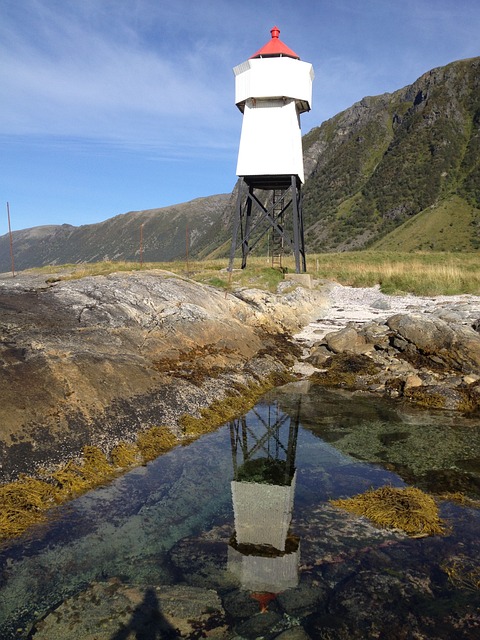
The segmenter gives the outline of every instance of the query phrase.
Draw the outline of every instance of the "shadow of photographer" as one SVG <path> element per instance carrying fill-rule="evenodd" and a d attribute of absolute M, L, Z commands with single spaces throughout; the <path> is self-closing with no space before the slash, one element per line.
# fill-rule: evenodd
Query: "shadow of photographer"
<path fill-rule="evenodd" d="M 175 640 L 180 637 L 179 633 L 167 620 L 161 611 L 157 596 L 153 588 L 148 588 L 141 603 L 136 607 L 128 624 L 121 629 L 112 636 L 111 640 Z"/>

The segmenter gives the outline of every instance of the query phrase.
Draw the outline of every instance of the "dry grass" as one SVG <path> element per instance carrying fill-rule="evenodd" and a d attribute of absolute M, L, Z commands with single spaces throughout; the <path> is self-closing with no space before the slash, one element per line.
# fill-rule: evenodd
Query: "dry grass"
<path fill-rule="evenodd" d="M 445 533 L 445 526 L 440 519 L 438 508 L 434 498 L 414 487 L 396 488 L 387 486 L 345 499 L 332 500 L 332 504 L 357 515 L 367 517 L 375 524 L 383 528 L 393 528 L 402 530 L 412 537 L 420 537 L 432 535 L 439 535 Z"/>
<path fill-rule="evenodd" d="M 451 295 L 465 293 L 480 295 L 480 253 L 425 252 L 405 253 L 361 251 L 355 252 L 320 254 L 307 254 L 307 271 L 313 276 L 357 287 L 380 285 L 382 291 L 389 294 L 412 293 L 418 295 Z M 187 264 L 183 261 L 143 264 L 143 270 L 160 269 L 220 288 L 253 287 L 275 291 L 283 276 L 281 269 L 271 267 L 270 260 L 264 256 L 250 256 L 245 270 L 234 268 L 233 273 L 227 272 L 228 260 L 222 259 L 197 261 L 192 260 Z M 139 263 L 127 262 L 101 262 L 55 267 L 61 273 L 53 280 L 79 278 L 88 276 L 103 275 L 120 271 L 137 271 L 141 269 Z M 293 255 L 283 257 L 283 266 L 289 272 L 295 272 Z M 52 267 L 44 267 L 44 272 L 51 273 Z"/>
<path fill-rule="evenodd" d="M 323 254 L 310 257 L 308 265 L 317 276 L 352 286 L 372 286 L 379 284 L 382 291 L 388 294 L 412 293 L 418 295 L 451 295 L 465 293 L 480 295 L 480 253 L 402 253 L 352 252 L 339 254 Z"/>

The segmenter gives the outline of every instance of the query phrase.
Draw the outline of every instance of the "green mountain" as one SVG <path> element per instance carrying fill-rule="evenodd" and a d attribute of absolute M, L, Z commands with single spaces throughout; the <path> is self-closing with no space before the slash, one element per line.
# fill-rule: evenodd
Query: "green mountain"
<path fill-rule="evenodd" d="M 304 153 L 307 178 L 304 189 L 304 208 L 307 249 L 311 251 L 338 251 L 368 247 L 395 250 L 440 249 L 475 250 L 480 246 L 480 57 L 456 62 L 428 72 L 412 84 L 391 94 L 365 98 L 304 136 Z"/>
<path fill-rule="evenodd" d="M 303 139 L 306 180 L 303 191 L 306 252 L 346 251 L 367 248 L 388 251 L 445 250 L 472 251 L 480 248 L 480 57 L 452 63 L 425 73 L 414 83 L 393 93 L 367 97 L 310 131 Z M 232 193 L 212 196 L 165 208 L 125 213 L 98 224 L 75 227 L 69 225 L 40 227 L 14 232 L 14 256 L 17 270 L 41 265 L 110 260 L 139 260 L 140 230 L 142 224 L 144 261 L 163 261 L 185 258 L 188 240 L 190 256 L 200 258 L 228 256 L 238 187 L 238 181 Z M 0 236 L 0 272 L 10 270 L 9 237 Z"/>

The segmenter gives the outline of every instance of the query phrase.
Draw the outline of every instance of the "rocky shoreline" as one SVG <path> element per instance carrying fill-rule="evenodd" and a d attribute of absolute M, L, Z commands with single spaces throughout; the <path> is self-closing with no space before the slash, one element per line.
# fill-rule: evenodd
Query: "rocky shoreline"
<path fill-rule="evenodd" d="M 378 287 L 352 288 L 329 282 L 316 282 L 314 289 L 306 289 L 286 279 L 275 294 L 255 289 L 242 289 L 226 293 L 165 271 L 153 270 L 65 280 L 65 273 L 0 275 L 0 482 L 7 482 L 46 465 L 57 465 L 79 454 L 85 446 L 95 444 L 106 453 L 119 442 L 132 442 L 140 431 L 163 424 L 179 437 L 182 433 L 180 419 L 185 416 L 199 417 L 205 408 L 240 388 L 265 384 L 289 373 L 299 377 L 313 377 L 316 383 L 352 391 L 385 395 L 427 407 L 473 413 L 478 412 L 480 404 L 480 297 L 468 295 L 431 297 L 385 296 Z"/>
<path fill-rule="evenodd" d="M 340 387 L 353 391 L 374 393 L 402 399 L 425 407 L 474 413 L 480 410 L 480 297 L 469 295 L 424 298 L 412 296 L 387 296 L 381 293 L 378 287 L 355 289 L 332 283 L 327 294 L 332 303 L 327 313 L 306 327 L 294 337 L 305 347 L 303 361 L 294 368 L 301 375 L 312 376 L 316 383 L 331 387 Z"/>

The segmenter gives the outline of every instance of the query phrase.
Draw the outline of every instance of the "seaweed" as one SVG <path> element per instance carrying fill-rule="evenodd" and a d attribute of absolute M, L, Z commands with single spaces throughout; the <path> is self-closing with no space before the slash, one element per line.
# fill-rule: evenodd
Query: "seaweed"
<path fill-rule="evenodd" d="M 363 354 L 341 353 L 330 357 L 324 362 L 325 371 L 315 373 L 309 378 L 313 383 L 328 387 L 337 387 L 356 388 L 362 385 L 362 377 L 375 375 L 380 369 L 379 365 L 373 362 L 371 358 Z"/>
<path fill-rule="evenodd" d="M 85 446 L 83 449 L 83 460 L 79 463 L 72 461 L 69 462 L 52 473 L 52 478 L 57 482 L 58 486 L 57 496 L 63 500 L 79 495 L 90 489 L 100 485 L 111 479 L 115 474 L 115 468 L 108 460 L 105 454 L 99 448 L 92 446 Z"/>
<path fill-rule="evenodd" d="M 461 555 L 452 558 L 440 566 L 443 572 L 446 573 L 452 586 L 469 591 L 476 591 L 480 590 L 480 566 L 470 558 Z"/>
<path fill-rule="evenodd" d="M 111 449 L 110 456 L 111 460 L 114 466 L 119 469 L 128 468 L 140 463 L 141 461 L 141 457 L 139 449 L 137 445 L 133 443 L 120 442 Z"/>
<path fill-rule="evenodd" d="M 142 433 L 137 436 L 137 446 L 144 462 L 149 462 L 178 444 L 178 438 L 165 426 L 158 427 L 153 427 Z"/>
<path fill-rule="evenodd" d="M 412 537 L 422 537 L 432 535 L 441 535 L 446 533 L 446 527 L 440 518 L 437 504 L 433 497 L 414 487 L 398 488 L 387 486 L 368 491 L 350 498 L 333 500 L 330 502 L 335 506 L 346 510 L 354 514 L 367 517 L 375 524 L 383 528 L 391 528 L 400 529 Z"/>
<path fill-rule="evenodd" d="M 57 492 L 55 486 L 43 480 L 22 475 L 18 480 L 0 487 L 0 539 L 19 536 L 26 528 L 45 520 L 45 511 L 57 503 Z"/>

